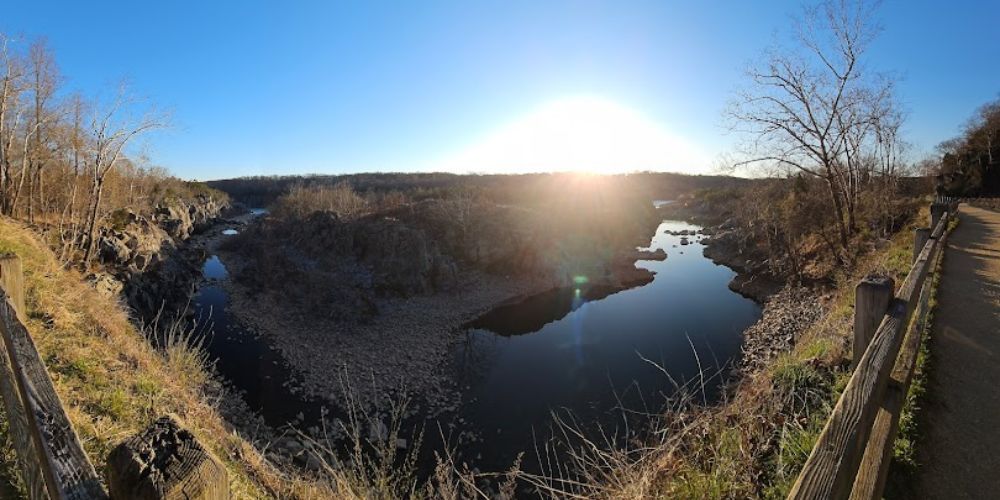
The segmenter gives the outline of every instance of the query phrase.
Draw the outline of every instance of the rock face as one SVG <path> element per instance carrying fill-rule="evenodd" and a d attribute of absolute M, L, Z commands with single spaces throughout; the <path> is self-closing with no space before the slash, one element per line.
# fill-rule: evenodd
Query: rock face
<path fill-rule="evenodd" d="M 152 321 L 161 309 L 169 311 L 179 304 L 185 303 L 193 281 L 198 275 L 204 255 L 202 250 L 183 245 L 192 235 L 210 225 L 228 205 L 224 202 L 205 196 L 199 196 L 191 201 L 178 200 L 167 206 L 158 207 L 152 216 L 145 216 L 126 209 L 120 209 L 111 215 L 111 224 L 101 231 L 98 242 L 98 257 L 110 273 L 95 277 L 95 283 L 110 294 L 119 289 L 127 304 L 145 321 Z M 112 281 L 120 282 L 120 286 L 113 285 Z"/>
<path fill-rule="evenodd" d="M 155 221 L 175 240 L 186 240 L 195 232 L 203 229 L 212 223 L 225 209 L 229 208 L 229 203 L 202 195 L 198 197 L 191 203 L 181 201 L 173 204 L 157 207 L 154 217 Z"/>

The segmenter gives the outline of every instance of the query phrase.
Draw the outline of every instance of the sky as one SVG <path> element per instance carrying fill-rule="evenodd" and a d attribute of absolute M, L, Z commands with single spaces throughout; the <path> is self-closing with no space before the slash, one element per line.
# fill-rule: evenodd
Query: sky
<path fill-rule="evenodd" d="M 577 169 L 604 171 L 660 170 L 711 173 L 720 155 L 732 148 L 735 138 L 727 133 L 721 111 L 741 83 L 744 68 L 782 32 L 799 9 L 797 2 L 568 1 L 244 1 L 94 2 L 7 1 L 0 11 L 0 32 L 46 38 L 64 75 L 66 90 L 107 99 L 124 78 L 133 91 L 171 113 L 171 128 L 147 136 L 139 146 L 157 164 L 184 178 L 204 180 L 248 175 L 382 171 L 490 172 Z M 868 66 L 900 76 L 899 93 L 909 117 L 904 132 L 917 157 L 930 153 L 936 144 L 955 135 L 977 107 L 1000 93 L 1000 31 L 1000 1 L 887 0 L 879 12 L 884 31 L 872 48 Z"/>

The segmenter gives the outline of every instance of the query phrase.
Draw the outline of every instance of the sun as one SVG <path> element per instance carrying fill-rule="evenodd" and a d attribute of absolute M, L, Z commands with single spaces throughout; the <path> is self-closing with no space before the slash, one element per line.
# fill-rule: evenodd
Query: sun
<path fill-rule="evenodd" d="M 709 162 L 706 156 L 695 146 L 643 114 L 606 99 L 590 96 L 575 96 L 551 102 L 520 118 L 493 131 L 478 141 L 447 158 L 436 167 L 441 170 L 461 173 L 468 172 L 514 173 L 571 171 L 597 173 L 624 173 L 644 170 L 701 173 L 707 170 Z"/>

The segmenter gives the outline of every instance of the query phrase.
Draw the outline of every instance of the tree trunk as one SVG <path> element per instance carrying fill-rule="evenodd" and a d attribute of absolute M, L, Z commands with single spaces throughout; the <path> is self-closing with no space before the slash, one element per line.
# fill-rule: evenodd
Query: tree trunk
<path fill-rule="evenodd" d="M 92 201 L 88 216 L 87 244 L 83 262 L 87 266 L 93 257 L 96 245 L 97 227 L 97 217 L 103 189 L 103 177 L 95 178 L 92 190 Z"/>
<path fill-rule="evenodd" d="M 848 233 L 845 224 L 844 209 L 843 202 L 838 191 L 835 179 L 831 175 L 824 178 L 828 185 L 828 190 L 835 209 L 835 217 L 841 245 L 845 251 L 848 247 Z"/>

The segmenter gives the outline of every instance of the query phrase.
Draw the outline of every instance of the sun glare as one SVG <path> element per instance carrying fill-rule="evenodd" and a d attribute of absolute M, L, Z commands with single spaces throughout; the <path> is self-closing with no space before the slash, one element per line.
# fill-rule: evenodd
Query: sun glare
<path fill-rule="evenodd" d="M 447 159 L 436 167 L 444 171 L 515 173 L 557 171 L 575 171 L 597 173 L 621 173 L 647 170 L 702 173 L 707 170 L 709 162 L 705 155 L 696 147 L 658 123 L 636 111 L 600 97 L 579 96 L 554 101 L 488 134 L 477 142 Z"/>

